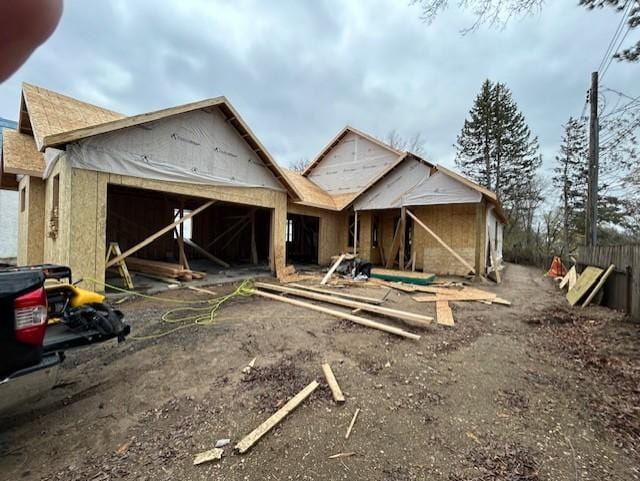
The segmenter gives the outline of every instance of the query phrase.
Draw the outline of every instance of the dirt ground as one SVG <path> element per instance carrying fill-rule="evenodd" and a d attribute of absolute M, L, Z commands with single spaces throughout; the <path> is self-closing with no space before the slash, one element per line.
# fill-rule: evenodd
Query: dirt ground
<path fill-rule="evenodd" d="M 55 389 L 26 412 L 0 420 L 0 478 L 32 480 L 377 480 L 400 481 L 419 479 L 466 480 L 627 480 L 640 478 L 640 326 L 624 320 L 623 315 L 601 307 L 570 309 L 554 282 L 535 269 L 509 265 L 502 285 L 480 284 L 514 303 L 511 307 L 470 302 L 453 304 L 455 328 L 436 326 L 422 331 L 420 341 L 407 340 L 300 308 L 253 297 L 233 299 L 223 306 L 213 327 L 189 327 L 158 339 L 125 341 L 69 353 Z M 232 454 L 232 446 L 314 378 L 322 384 L 313 395 L 245 455 Z M 148 298 L 120 305 L 137 337 L 168 329 L 157 320 L 172 305 Z M 392 291 L 384 305 L 435 316 L 433 304 L 414 302 L 409 295 Z M 193 455 L 211 448 L 221 437 L 233 440 L 221 461 L 193 467 Z M 329 361 L 348 401 L 340 407 L 333 402 L 319 365 Z M 199 300 L 208 296 L 191 291 L 172 291 L 159 296 Z M 347 290 L 364 295 L 383 297 L 386 288 L 352 287 Z M 348 441 L 344 436 L 356 408 L 362 409 Z M 256 356 L 255 370 L 245 375 L 241 370 Z M 229 293 L 234 286 L 211 286 L 219 294 Z M 353 456 L 329 460 L 329 455 L 354 451 Z"/>

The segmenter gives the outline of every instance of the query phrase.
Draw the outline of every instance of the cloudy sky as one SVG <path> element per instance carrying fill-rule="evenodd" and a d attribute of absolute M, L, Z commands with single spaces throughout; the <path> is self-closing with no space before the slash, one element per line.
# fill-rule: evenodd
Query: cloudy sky
<path fill-rule="evenodd" d="M 420 21 L 420 9 L 407 0 L 313 1 L 135 1 L 88 2 L 81 0 L 67 0 L 61 24 L 48 42 L 37 51 L 20 70 L 0 86 L 0 117 L 17 118 L 20 84 L 25 80 L 129 115 L 219 95 L 227 96 L 278 161 L 285 165 L 297 159 L 313 157 L 339 129 L 347 123 L 382 138 L 393 128 L 406 137 L 421 132 L 429 160 L 452 166 L 455 151 L 452 146 L 484 78 L 506 82 L 540 142 L 546 169 L 551 165 L 561 134 L 561 124 L 581 111 L 591 71 L 596 69 L 621 17 L 608 10 L 589 12 L 576 6 L 577 0 L 551 0 L 540 15 L 513 21 L 504 30 L 486 29 L 464 36 L 458 32 L 473 23 L 473 17 L 453 7 L 441 14 L 431 26 Z M 602 84 L 634 96 L 640 95 L 640 64 L 612 64 Z M 627 43 L 637 38 L 638 31 L 627 36 Z"/>

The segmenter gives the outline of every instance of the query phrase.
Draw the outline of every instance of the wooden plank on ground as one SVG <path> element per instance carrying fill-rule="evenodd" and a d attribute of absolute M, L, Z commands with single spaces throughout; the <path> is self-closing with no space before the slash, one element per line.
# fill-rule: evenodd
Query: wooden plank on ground
<path fill-rule="evenodd" d="M 413 293 L 417 291 L 417 286 L 413 285 L 405 284 L 397 282 L 392 282 L 374 278 L 370 278 L 367 282 L 399 290 L 403 292 L 409 293 Z"/>
<path fill-rule="evenodd" d="M 296 288 L 324 294 L 331 295 L 338 297 L 360 301 L 378 305 L 384 303 L 383 299 L 376 298 L 346 293 L 340 292 L 326 288 L 323 289 L 296 283 L 292 283 L 287 286 Z"/>
<path fill-rule="evenodd" d="M 568 291 L 572 289 L 577 281 L 577 274 L 575 264 L 567 273 L 559 285 L 560 289 L 563 289 L 564 287 L 568 287 Z"/>
<path fill-rule="evenodd" d="M 419 219 L 409 210 L 407 209 L 406 213 L 421 227 L 428 233 L 441 245 L 456 259 L 467 268 L 471 272 L 475 274 L 476 273 L 475 269 L 456 252 L 447 244 L 425 224 Z"/>
<path fill-rule="evenodd" d="M 349 439 L 351 433 L 359 413 L 360 412 L 360 408 L 357 408 L 351 421 L 347 431 L 345 435 L 345 439 Z"/>
<path fill-rule="evenodd" d="M 336 261 L 331 267 L 320 283 L 322 285 L 326 284 L 339 265 L 341 264 L 345 257 L 345 254 L 341 254 Z"/>
<path fill-rule="evenodd" d="M 615 265 L 611 264 L 600 278 L 598 282 L 592 290 L 582 305 L 583 308 L 589 305 L 604 285 L 608 278 L 613 273 L 615 269 Z"/>
<path fill-rule="evenodd" d="M 216 460 L 220 460 L 224 451 L 222 448 L 213 448 L 213 449 L 200 453 L 196 455 L 193 461 L 193 465 L 197 465 L 209 462 Z"/>
<path fill-rule="evenodd" d="M 443 325 L 450 326 L 454 326 L 454 321 L 452 311 L 447 300 L 443 301 L 436 301 L 436 313 L 437 323 Z"/>
<path fill-rule="evenodd" d="M 176 221 L 161 229 L 126 251 L 121 255 L 112 259 L 105 265 L 105 269 L 114 265 L 141 249 L 163 235 L 173 230 L 177 226 L 205 210 L 217 201 L 212 200 L 207 202 Z"/>
<path fill-rule="evenodd" d="M 334 399 L 336 403 L 345 403 L 345 398 L 336 379 L 330 366 L 328 363 L 322 364 L 322 369 L 328 384 L 331 390 Z"/>
<path fill-rule="evenodd" d="M 570 305 L 574 306 L 576 304 L 585 296 L 596 283 L 604 271 L 603 269 L 588 265 L 578 278 L 573 288 L 567 293 L 566 297 Z"/>
<path fill-rule="evenodd" d="M 339 298 L 328 295 L 291 288 L 268 283 L 256 282 L 255 287 L 306 298 L 346 307 L 355 308 L 393 318 L 415 325 L 422 327 L 428 326 L 433 320 L 433 318 L 419 314 L 388 308 L 381 306 L 364 303 L 347 299 Z"/>
<path fill-rule="evenodd" d="M 258 290 L 254 290 L 253 293 L 259 296 L 278 301 L 320 312 L 342 319 L 346 319 L 358 324 L 383 331 L 392 334 L 407 338 L 416 340 L 421 339 L 419 335 L 401 329 L 344 312 L 335 310 L 298 300 L 284 297 Z"/>
<path fill-rule="evenodd" d="M 184 237 L 184 243 L 186 244 L 200 254 L 215 263 L 223 267 L 227 268 L 231 265 L 213 255 L 197 244 L 190 239 Z"/>
<path fill-rule="evenodd" d="M 312 394 L 319 385 L 317 381 L 314 380 L 301 391 L 292 398 L 283 406 L 259 426 L 235 445 L 235 449 L 238 453 L 242 454 L 249 450 L 254 444 L 301 404 L 306 399 Z"/>

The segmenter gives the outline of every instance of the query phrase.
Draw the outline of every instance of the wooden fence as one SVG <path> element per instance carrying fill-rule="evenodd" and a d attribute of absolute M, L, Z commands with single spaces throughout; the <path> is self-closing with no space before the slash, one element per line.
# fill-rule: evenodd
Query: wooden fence
<path fill-rule="evenodd" d="M 604 292 L 603 305 L 625 311 L 635 320 L 640 321 L 640 245 L 622 245 L 618 246 L 581 247 L 578 256 L 577 267 L 580 272 L 588 265 L 606 268 L 612 264 L 616 265 L 615 270 L 605 285 Z"/>

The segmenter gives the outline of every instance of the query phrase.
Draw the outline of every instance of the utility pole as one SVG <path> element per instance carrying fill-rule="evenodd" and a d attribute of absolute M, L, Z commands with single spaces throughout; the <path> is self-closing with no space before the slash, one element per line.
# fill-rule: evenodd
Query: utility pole
<path fill-rule="evenodd" d="M 599 161 L 599 132 L 598 109 L 598 72 L 593 72 L 591 78 L 591 88 L 589 93 L 590 113 L 589 138 L 588 190 L 587 203 L 586 215 L 587 213 L 586 226 L 586 242 L 587 246 L 597 246 L 597 224 L 598 181 Z"/>

